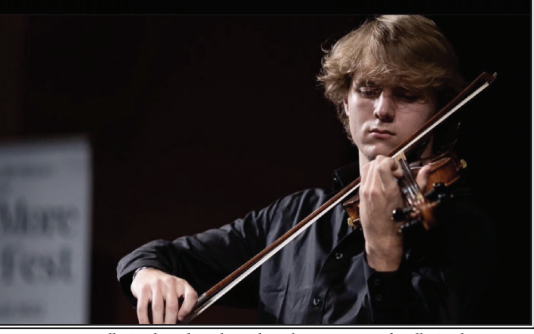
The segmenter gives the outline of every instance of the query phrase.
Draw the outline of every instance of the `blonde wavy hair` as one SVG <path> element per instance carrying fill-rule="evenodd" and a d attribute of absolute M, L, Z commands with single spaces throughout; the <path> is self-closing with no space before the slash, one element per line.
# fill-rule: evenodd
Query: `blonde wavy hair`
<path fill-rule="evenodd" d="M 324 50 L 325 54 L 322 60 L 322 67 L 317 79 L 324 88 L 324 95 L 335 104 L 338 116 L 351 142 L 348 118 L 344 111 L 343 102 L 351 87 L 353 77 L 356 74 L 379 85 L 392 80 L 398 85 L 415 92 L 434 98 L 439 110 L 465 87 L 466 83 L 460 72 L 458 59 L 452 45 L 432 20 L 420 15 L 383 15 L 369 18 L 358 28 L 350 32 L 336 42 L 330 50 Z"/>

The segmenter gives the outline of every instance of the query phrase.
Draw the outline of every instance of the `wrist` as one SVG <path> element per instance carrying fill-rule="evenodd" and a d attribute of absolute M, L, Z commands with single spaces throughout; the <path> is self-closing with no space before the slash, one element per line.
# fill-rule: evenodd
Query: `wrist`
<path fill-rule="evenodd" d="M 143 270 L 145 269 L 149 269 L 154 267 L 147 266 L 144 266 L 137 268 L 134 272 L 132 276 L 132 283 L 138 273 Z"/>
<path fill-rule="evenodd" d="M 365 253 L 365 257 L 368 265 L 376 271 L 381 272 L 387 272 L 396 271 L 399 267 L 402 260 L 403 252 L 403 248 L 391 248 L 387 250 L 377 249 L 369 247 L 366 247 Z"/>

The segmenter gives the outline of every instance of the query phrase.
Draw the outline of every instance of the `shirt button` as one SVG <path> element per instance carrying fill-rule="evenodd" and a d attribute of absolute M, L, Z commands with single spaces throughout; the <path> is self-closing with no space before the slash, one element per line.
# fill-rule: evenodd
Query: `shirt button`
<path fill-rule="evenodd" d="M 373 285 L 376 286 L 376 287 L 380 285 L 380 279 L 376 278 L 373 280 Z"/>
<path fill-rule="evenodd" d="M 341 253 L 336 253 L 335 256 L 335 258 L 339 260 L 343 258 L 343 254 Z"/>
<path fill-rule="evenodd" d="M 315 306 L 319 306 L 317 305 L 321 304 L 321 299 L 319 298 L 314 298 L 312 302 L 312 304 Z"/>
<path fill-rule="evenodd" d="M 382 300 L 382 295 L 381 294 L 377 294 L 375 297 L 375 300 L 379 302 Z"/>

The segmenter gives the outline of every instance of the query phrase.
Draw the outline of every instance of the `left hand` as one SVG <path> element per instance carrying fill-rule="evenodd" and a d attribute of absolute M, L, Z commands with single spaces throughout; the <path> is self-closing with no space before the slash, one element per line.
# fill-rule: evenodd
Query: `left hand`
<path fill-rule="evenodd" d="M 377 271 L 394 271 L 398 269 L 402 258 L 403 250 L 403 235 L 397 231 L 401 223 L 392 221 L 392 213 L 395 208 L 406 206 L 397 180 L 403 176 L 402 170 L 397 162 L 392 158 L 380 155 L 362 167 L 359 194 L 360 199 L 359 210 L 360 220 L 366 242 L 365 248 L 368 264 Z M 428 176 L 429 166 L 425 166 L 419 171 L 416 180 L 420 188 L 425 188 Z"/>

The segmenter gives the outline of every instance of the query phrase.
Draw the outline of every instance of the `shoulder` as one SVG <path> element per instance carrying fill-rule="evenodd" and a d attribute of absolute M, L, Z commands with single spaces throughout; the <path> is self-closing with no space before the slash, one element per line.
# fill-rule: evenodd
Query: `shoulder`
<path fill-rule="evenodd" d="M 329 196 L 325 190 L 320 188 L 310 188 L 295 192 L 280 198 L 275 201 L 263 210 L 266 210 L 271 220 L 278 220 L 284 217 L 298 218 L 304 214 L 306 215 L 317 208 L 325 202 L 326 202 Z"/>
<path fill-rule="evenodd" d="M 279 208 L 287 209 L 298 208 L 302 206 L 311 206 L 313 207 L 318 206 L 327 199 L 328 195 L 324 189 L 318 188 L 309 188 L 290 194 L 279 199 L 277 204 Z"/>

